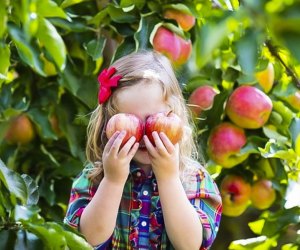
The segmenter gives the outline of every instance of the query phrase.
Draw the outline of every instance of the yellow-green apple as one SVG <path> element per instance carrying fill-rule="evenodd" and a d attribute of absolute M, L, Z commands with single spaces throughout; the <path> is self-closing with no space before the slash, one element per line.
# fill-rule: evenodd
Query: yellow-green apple
<path fill-rule="evenodd" d="M 207 85 L 203 85 L 195 89 L 191 94 L 188 100 L 188 105 L 192 112 L 196 117 L 200 116 L 202 110 L 206 110 L 211 108 L 213 104 L 214 98 L 217 93 L 217 91 L 211 86 Z"/>
<path fill-rule="evenodd" d="M 9 127 L 5 135 L 5 137 L 6 141 L 10 144 L 18 144 L 23 145 L 27 144 L 33 140 L 35 136 L 35 132 L 34 127 L 32 123 L 26 114 L 21 114 L 11 120 Z"/>
<path fill-rule="evenodd" d="M 118 131 L 126 131 L 126 134 L 122 142 L 121 146 L 123 146 L 133 135 L 138 143 L 141 139 L 144 133 L 144 125 L 141 119 L 136 116 L 132 114 L 123 113 L 119 113 L 112 116 L 107 123 L 106 128 L 106 134 L 108 139 L 110 139 L 115 132 Z"/>
<path fill-rule="evenodd" d="M 169 8 L 165 10 L 163 14 L 164 18 L 169 19 L 174 19 L 183 30 L 186 31 L 190 30 L 195 24 L 195 18 L 192 14 L 183 12 L 183 11 L 178 10 Z"/>
<path fill-rule="evenodd" d="M 226 176 L 225 176 L 220 185 L 220 191 L 222 199 L 223 207 L 223 214 L 229 216 L 235 217 L 240 215 L 245 211 L 248 206 L 250 199 L 251 190 L 251 186 L 248 182 L 247 183 L 243 177 L 236 175 L 228 175 Z"/>
<path fill-rule="evenodd" d="M 170 141 L 174 144 L 175 144 L 180 141 L 183 135 L 183 123 L 179 116 L 172 112 L 167 113 L 163 112 L 159 112 L 159 113 L 154 114 L 147 117 L 145 125 L 145 133 L 153 145 L 155 145 L 154 138 L 153 140 L 152 132 L 157 131 L 158 133 L 162 132 L 166 134 Z"/>
<path fill-rule="evenodd" d="M 160 26 L 157 30 L 154 36 L 153 41 L 153 49 L 163 54 L 168 57 L 175 67 L 179 66 L 185 63 L 186 63 L 190 56 L 192 51 L 192 44 L 190 39 L 186 40 L 173 32 L 170 30 L 162 26 Z"/>
<path fill-rule="evenodd" d="M 298 111 L 300 111 L 300 91 L 296 91 L 294 94 L 290 95 L 285 98 L 286 102 L 290 104 L 291 107 Z"/>
<path fill-rule="evenodd" d="M 260 86 L 261 86 L 265 93 L 267 93 L 272 89 L 274 82 L 275 73 L 274 71 L 274 67 L 272 63 L 268 63 L 267 67 L 263 70 L 255 73 L 255 76 Z"/>
<path fill-rule="evenodd" d="M 252 86 L 243 85 L 235 89 L 229 97 L 227 101 L 226 108 L 226 113 L 232 122 L 239 126 L 243 128 L 250 129 L 257 129 L 262 127 L 268 120 L 270 116 L 273 106 L 271 99 L 263 92 L 257 88 Z"/>
<path fill-rule="evenodd" d="M 276 192 L 274 188 L 272 187 L 272 183 L 270 180 L 266 179 L 260 179 L 253 183 L 252 187 L 251 188 L 251 194 L 250 198 L 253 206 L 261 210 L 269 208 L 273 203 L 276 199 Z"/>
<path fill-rule="evenodd" d="M 246 143 L 247 139 L 245 133 L 243 129 L 229 122 L 223 122 L 213 128 L 209 136 L 208 141 L 208 154 L 210 158 L 218 164 L 225 168 L 230 168 L 240 163 L 245 160 L 248 156 L 248 154 L 239 154 L 241 149 Z"/>

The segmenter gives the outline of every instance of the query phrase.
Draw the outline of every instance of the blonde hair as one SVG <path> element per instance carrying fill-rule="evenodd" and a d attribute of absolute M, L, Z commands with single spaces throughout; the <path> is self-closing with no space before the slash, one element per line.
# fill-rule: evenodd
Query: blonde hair
<path fill-rule="evenodd" d="M 116 75 L 122 75 L 117 87 L 113 89 L 112 94 L 104 104 L 100 105 L 92 112 L 89 124 L 87 130 L 87 139 L 86 152 L 87 160 L 95 166 L 89 175 L 92 180 L 99 183 L 103 177 L 102 154 L 105 146 L 108 140 L 105 134 L 105 127 L 109 119 L 118 112 L 117 102 L 116 98 L 120 89 L 142 83 L 150 83 L 154 80 L 160 84 L 162 88 L 164 97 L 166 101 L 170 106 L 173 112 L 181 118 L 184 124 L 184 133 L 183 137 L 179 143 L 180 151 L 180 166 L 181 180 L 184 180 L 185 175 L 196 166 L 197 150 L 194 140 L 193 131 L 193 125 L 190 114 L 186 107 L 184 98 L 171 64 L 166 57 L 154 51 L 139 51 L 125 56 L 114 62 L 111 66 L 116 68 Z"/>

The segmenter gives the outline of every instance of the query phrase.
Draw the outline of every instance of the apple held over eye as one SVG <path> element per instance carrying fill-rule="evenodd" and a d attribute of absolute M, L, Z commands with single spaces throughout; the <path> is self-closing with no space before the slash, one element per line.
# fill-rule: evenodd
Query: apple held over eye
<path fill-rule="evenodd" d="M 144 126 L 142 120 L 140 119 L 136 116 L 132 114 L 120 113 L 118 113 L 110 118 L 106 126 L 106 135 L 109 140 L 116 131 L 121 131 L 125 130 L 126 134 L 122 142 L 122 146 L 133 136 L 135 137 L 137 142 L 140 141 L 143 135 L 144 131 Z"/>
<path fill-rule="evenodd" d="M 241 215 L 246 209 L 247 208 L 249 203 L 250 203 L 251 187 L 249 183 L 245 181 L 243 177 L 235 175 L 228 175 L 226 176 L 225 176 L 221 183 L 220 187 L 220 191 L 222 199 L 223 205 L 223 214 L 234 217 Z"/>
<path fill-rule="evenodd" d="M 166 134 L 170 141 L 174 144 L 175 144 L 180 141 L 183 135 L 183 123 L 179 116 L 172 112 L 167 113 L 161 112 L 160 113 L 154 114 L 149 116 L 146 120 L 145 129 L 145 133 L 149 139 L 152 144 L 155 145 L 154 138 L 153 140 L 152 132 L 157 131 L 158 133 L 162 132 Z"/>

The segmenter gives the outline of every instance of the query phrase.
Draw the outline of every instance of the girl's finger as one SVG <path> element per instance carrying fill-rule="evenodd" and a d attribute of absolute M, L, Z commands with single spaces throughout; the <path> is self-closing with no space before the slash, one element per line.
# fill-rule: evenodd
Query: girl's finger
<path fill-rule="evenodd" d="M 108 141 L 104 148 L 104 153 L 109 151 L 115 140 L 118 136 L 120 133 L 120 131 L 116 131 Z"/>
<path fill-rule="evenodd" d="M 174 148 L 175 149 L 173 144 L 164 132 L 160 132 L 159 137 L 160 135 L 161 140 L 163 143 L 165 147 L 169 154 L 172 154 L 174 152 Z"/>
<path fill-rule="evenodd" d="M 114 141 L 110 149 L 110 153 L 116 156 L 117 156 L 118 153 L 123 140 L 125 137 L 126 133 L 127 132 L 123 130 L 123 131 L 120 132 L 120 133 Z"/>
<path fill-rule="evenodd" d="M 156 131 L 155 130 L 152 134 L 153 138 L 155 143 L 156 149 L 161 155 L 166 155 L 168 152 L 166 148 L 161 139 Z"/>
<path fill-rule="evenodd" d="M 128 155 L 128 153 L 132 147 L 136 140 L 136 139 L 133 135 L 125 144 L 122 148 L 119 153 L 120 156 L 124 156 Z"/>
<path fill-rule="evenodd" d="M 128 154 L 128 156 L 132 159 L 136 153 L 139 147 L 139 143 L 137 141 L 130 150 Z"/>
<path fill-rule="evenodd" d="M 156 154 L 157 156 L 157 152 L 155 148 L 152 144 L 149 139 L 145 134 L 144 137 L 143 137 L 145 145 L 149 154 L 154 157 Z"/>

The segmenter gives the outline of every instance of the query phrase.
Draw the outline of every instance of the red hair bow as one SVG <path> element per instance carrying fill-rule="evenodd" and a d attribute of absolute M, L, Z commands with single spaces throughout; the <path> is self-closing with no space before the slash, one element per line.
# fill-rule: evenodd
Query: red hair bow
<path fill-rule="evenodd" d="M 98 98 L 100 104 L 102 104 L 110 97 L 111 93 L 111 88 L 113 87 L 117 87 L 118 83 L 118 81 L 123 77 L 120 75 L 113 76 L 116 71 L 117 70 L 113 67 L 109 67 L 111 68 L 105 69 L 100 73 L 98 77 L 98 81 L 100 85 L 99 93 Z"/>

